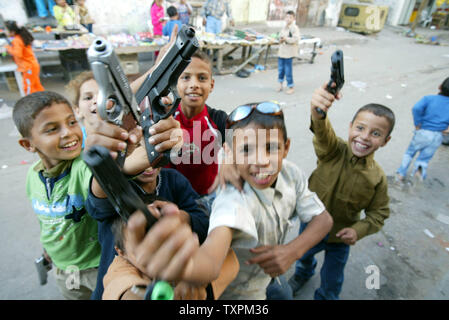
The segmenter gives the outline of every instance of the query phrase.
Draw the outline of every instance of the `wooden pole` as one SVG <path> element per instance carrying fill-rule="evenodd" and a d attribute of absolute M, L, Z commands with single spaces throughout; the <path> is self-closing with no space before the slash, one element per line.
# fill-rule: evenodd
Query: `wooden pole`
<path fill-rule="evenodd" d="M 427 7 L 429 0 L 422 0 L 422 1 L 418 9 L 418 11 L 415 19 L 412 24 L 411 28 L 411 32 L 414 32 L 415 29 L 420 20 L 421 12 Z"/>

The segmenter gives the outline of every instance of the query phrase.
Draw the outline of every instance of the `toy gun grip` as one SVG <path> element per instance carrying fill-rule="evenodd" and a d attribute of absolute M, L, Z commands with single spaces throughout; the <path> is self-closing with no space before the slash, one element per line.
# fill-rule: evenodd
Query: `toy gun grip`
<path fill-rule="evenodd" d="M 332 54 L 331 59 L 331 76 L 326 88 L 327 91 L 336 96 L 343 86 L 344 82 L 343 54 L 342 50 L 337 50 Z M 325 119 L 326 114 L 321 108 L 315 108 L 316 112 L 322 116 L 322 119 Z M 331 84 L 335 83 L 334 88 Z"/>
<path fill-rule="evenodd" d="M 136 99 L 139 106 L 143 111 L 140 118 L 140 123 L 142 127 L 145 140 L 146 148 L 148 157 L 151 167 L 155 168 L 164 166 L 170 161 L 170 150 L 160 153 L 155 150 L 155 147 L 147 141 L 150 137 L 149 128 L 160 120 L 165 119 L 172 115 L 178 107 L 180 100 L 176 87 L 180 75 L 191 61 L 191 57 L 199 47 L 198 41 L 195 37 L 195 29 L 184 25 L 179 32 L 176 40 L 152 73 L 143 83 L 136 93 Z M 173 103 L 170 105 L 163 105 L 162 98 L 169 95 L 171 92 L 173 96 Z"/>
<path fill-rule="evenodd" d="M 98 145 L 94 145 L 88 150 L 83 152 L 83 159 L 91 170 L 97 181 L 107 196 L 108 199 L 114 207 L 116 211 L 121 217 L 123 221 L 127 222 L 130 216 L 137 210 L 142 211 L 146 218 L 147 222 L 147 228 L 149 229 L 157 220 L 148 210 L 144 203 L 131 186 L 117 165 L 111 157 L 108 149 Z"/>

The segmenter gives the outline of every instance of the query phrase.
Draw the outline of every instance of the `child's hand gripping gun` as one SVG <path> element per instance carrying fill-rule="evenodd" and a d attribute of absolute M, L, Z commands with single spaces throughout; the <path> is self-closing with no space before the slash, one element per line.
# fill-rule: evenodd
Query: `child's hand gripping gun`
<path fill-rule="evenodd" d="M 343 86 L 345 81 L 344 80 L 344 70 L 343 53 L 341 50 L 337 50 L 332 54 L 331 59 L 331 76 L 327 86 L 327 91 L 336 96 Z M 322 117 L 323 119 L 326 117 L 326 113 L 321 109 L 317 107 L 316 110 Z M 331 85 L 335 82 L 335 86 Z"/>
<path fill-rule="evenodd" d="M 175 41 L 151 74 L 144 82 L 138 90 L 134 98 L 128 82 L 111 45 L 103 39 L 97 38 L 88 50 L 88 58 L 93 72 L 100 89 L 97 104 L 98 112 L 102 118 L 130 130 L 138 124 L 142 127 L 145 140 L 145 145 L 150 164 L 154 168 L 161 167 L 168 163 L 170 154 L 169 150 L 159 154 L 148 141 L 150 137 L 149 128 L 155 123 L 172 115 L 178 106 L 180 99 L 176 89 L 178 78 L 190 62 L 193 54 L 200 46 L 195 36 L 195 32 L 193 28 L 184 25 L 179 32 Z M 167 96 L 173 94 L 172 105 L 166 105 L 162 102 L 162 98 Z M 122 166 L 126 151 L 118 156 L 118 163 Z"/>
<path fill-rule="evenodd" d="M 140 210 L 145 215 L 147 223 L 147 231 L 157 220 L 148 210 L 144 203 L 131 186 L 110 155 L 109 150 L 101 146 L 95 145 L 83 153 L 83 159 L 89 167 L 111 203 L 124 222 L 127 222 L 129 218 L 136 210 Z M 148 289 L 147 299 L 158 300 L 173 300 L 173 289 L 166 281 L 154 281 L 150 289 Z"/>

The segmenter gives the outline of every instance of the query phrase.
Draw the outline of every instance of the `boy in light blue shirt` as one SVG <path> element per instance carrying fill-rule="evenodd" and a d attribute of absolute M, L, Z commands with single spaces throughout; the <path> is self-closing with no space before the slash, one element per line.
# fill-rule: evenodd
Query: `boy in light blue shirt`
<path fill-rule="evenodd" d="M 403 182 L 409 166 L 417 152 L 419 152 L 411 176 L 415 176 L 421 181 L 425 179 L 427 175 L 427 167 L 434 154 L 442 142 L 444 133 L 449 131 L 449 78 L 448 76 L 439 87 L 440 91 L 438 95 L 431 95 L 425 96 L 419 101 L 415 105 L 412 110 L 415 128 L 414 135 L 410 144 L 404 155 L 400 168 L 397 171 L 397 180 Z"/>
<path fill-rule="evenodd" d="M 182 22 L 179 19 L 178 11 L 177 11 L 176 7 L 172 6 L 171 6 L 167 9 L 167 13 L 170 18 L 170 19 L 163 28 L 163 34 L 164 36 L 168 36 L 171 38 L 172 31 L 175 25 L 178 25 L 178 30 L 180 30 L 182 26 Z"/>

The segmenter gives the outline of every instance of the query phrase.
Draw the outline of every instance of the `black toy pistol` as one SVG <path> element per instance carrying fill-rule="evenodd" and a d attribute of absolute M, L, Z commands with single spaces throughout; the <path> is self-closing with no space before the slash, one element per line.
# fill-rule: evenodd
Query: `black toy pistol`
<path fill-rule="evenodd" d="M 331 76 L 327 86 L 326 90 L 335 96 L 340 91 L 344 84 L 344 70 L 343 53 L 341 50 L 337 50 L 332 54 L 331 59 Z M 316 111 L 321 115 L 323 119 L 326 117 L 326 113 L 320 108 L 316 108 Z M 335 86 L 331 85 L 335 82 Z"/>
<path fill-rule="evenodd" d="M 83 152 L 83 159 L 90 169 L 116 211 L 121 217 L 124 222 L 127 222 L 130 216 L 137 210 L 142 211 L 146 218 L 147 222 L 147 228 L 149 229 L 157 220 L 148 210 L 142 199 L 137 194 L 110 155 L 109 150 L 101 146 L 95 145 L 88 150 Z"/>

